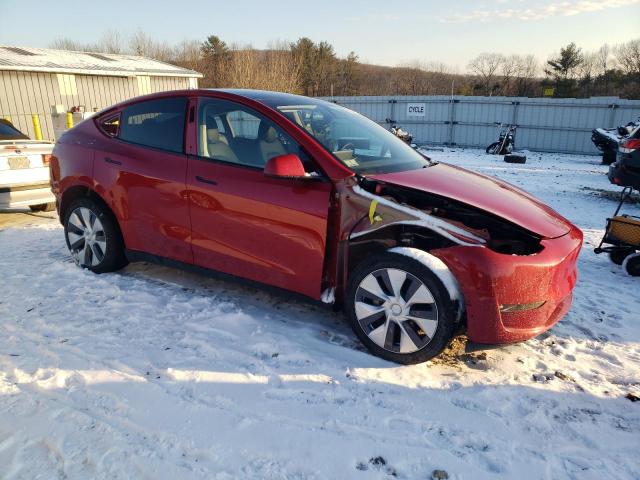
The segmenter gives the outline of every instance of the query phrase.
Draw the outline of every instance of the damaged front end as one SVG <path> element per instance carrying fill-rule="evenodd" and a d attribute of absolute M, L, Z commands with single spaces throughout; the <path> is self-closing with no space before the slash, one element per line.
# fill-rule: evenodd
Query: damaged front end
<path fill-rule="evenodd" d="M 361 212 L 359 216 L 348 231 L 349 251 L 349 263 L 353 267 L 367 255 L 374 252 L 399 246 L 416 248 L 425 251 L 456 246 L 484 247 L 501 254 L 510 255 L 531 255 L 542 251 L 541 237 L 490 213 L 445 197 L 375 180 L 360 177 L 344 198 L 343 209 Z"/>
<path fill-rule="evenodd" d="M 527 339 L 550 327 L 565 314 L 571 302 L 571 293 L 576 281 L 576 262 L 582 239 L 580 230 L 568 223 L 567 234 L 552 238 L 533 232 L 497 215 L 457 200 L 380 180 L 361 176 L 347 179 L 339 185 L 336 194 L 340 225 L 335 227 L 340 231 L 335 268 L 335 301 L 341 304 L 350 273 L 358 264 L 370 256 L 389 251 L 423 253 L 431 265 L 438 265 L 443 283 L 458 307 L 458 319 L 466 325 L 469 339 L 477 343 L 505 343 Z M 449 287 L 455 282 L 456 288 Z"/>

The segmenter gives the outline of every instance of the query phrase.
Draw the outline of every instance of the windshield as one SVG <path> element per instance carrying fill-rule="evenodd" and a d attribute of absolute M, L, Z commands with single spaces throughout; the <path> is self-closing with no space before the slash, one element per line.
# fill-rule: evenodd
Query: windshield
<path fill-rule="evenodd" d="M 430 165 L 429 161 L 404 142 L 379 125 L 359 114 L 343 107 L 323 101 L 299 97 L 304 103 L 292 105 L 273 104 L 269 105 L 275 108 L 314 137 L 341 162 L 355 173 L 364 174 L 386 173 L 419 169 Z"/>
<path fill-rule="evenodd" d="M 28 139 L 28 137 L 14 127 L 6 120 L 0 118 L 0 140 L 9 140 L 24 139 Z"/>

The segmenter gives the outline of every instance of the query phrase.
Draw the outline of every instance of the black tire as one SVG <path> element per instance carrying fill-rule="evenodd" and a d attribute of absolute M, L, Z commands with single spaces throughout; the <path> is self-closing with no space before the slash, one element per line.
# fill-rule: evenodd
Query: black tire
<path fill-rule="evenodd" d="M 617 152 L 614 150 L 610 150 L 608 149 L 603 151 L 601 164 L 605 165 L 609 165 L 613 164 L 616 160 L 617 156 Z"/>
<path fill-rule="evenodd" d="M 33 205 L 28 206 L 32 212 L 47 212 L 54 211 L 55 209 L 55 204 L 56 203 L 53 202 L 49 203 Z"/>
<path fill-rule="evenodd" d="M 508 154 L 504 156 L 504 161 L 508 163 L 521 164 L 527 163 L 526 162 L 526 157 L 525 155 L 517 154 Z"/>
<path fill-rule="evenodd" d="M 631 248 L 618 248 L 609 252 L 609 257 L 612 262 L 617 265 L 622 265 L 627 256 L 631 254 L 635 253 L 635 249 Z"/>
<path fill-rule="evenodd" d="M 495 142 L 491 144 L 486 148 L 486 153 L 489 154 L 497 154 L 500 147 L 500 142 Z"/>
<path fill-rule="evenodd" d="M 421 363 L 431 359 L 440 354 L 451 340 L 457 328 L 455 306 L 450 298 L 449 293 L 440 280 L 431 270 L 421 263 L 409 257 L 394 253 L 384 253 L 364 261 L 351 273 L 348 288 L 346 294 L 345 309 L 347 317 L 355 334 L 367 349 L 375 355 L 390 361 L 405 365 Z M 356 312 L 356 294 L 362 299 L 361 283 L 368 277 L 385 269 L 401 270 L 408 274 L 403 285 L 404 289 L 410 278 L 417 279 L 427 288 L 433 299 L 437 321 L 437 325 L 430 338 L 425 335 L 422 339 L 428 343 L 411 353 L 401 353 L 380 346 L 370 338 L 359 321 Z M 389 323 L 395 323 L 394 330 L 399 330 L 396 322 L 387 321 L 387 313 L 383 313 L 382 318 L 377 321 L 385 325 Z M 419 333 L 425 333 L 419 328 Z M 430 306 L 432 313 L 434 307 Z M 406 320 L 400 323 L 406 324 Z M 400 331 L 396 332 L 401 335 Z"/>
<path fill-rule="evenodd" d="M 640 276 L 640 255 L 632 257 L 626 260 L 625 265 L 625 269 L 627 273 L 631 276 L 638 277 Z"/>
<path fill-rule="evenodd" d="M 88 269 L 96 273 L 104 273 L 116 271 L 124 267 L 128 264 L 124 249 L 124 242 L 117 221 L 111 211 L 102 204 L 88 197 L 82 197 L 73 201 L 66 210 L 64 221 L 65 240 L 70 251 L 80 266 Z M 100 238 L 103 238 L 106 245 L 102 256 L 97 263 L 89 265 L 84 264 L 77 253 L 78 249 L 73 249 L 70 243 L 70 235 L 79 236 L 76 229 L 70 223 L 71 216 L 80 208 L 88 209 L 99 221 L 102 227 L 103 233 Z M 91 254 L 91 259 L 96 254 Z M 74 222 L 78 218 L 74 216 Z"/>

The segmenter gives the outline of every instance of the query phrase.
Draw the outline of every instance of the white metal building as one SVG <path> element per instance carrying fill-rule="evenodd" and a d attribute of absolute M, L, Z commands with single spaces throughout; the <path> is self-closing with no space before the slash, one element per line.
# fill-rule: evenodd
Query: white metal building
<path fill-rule="evenodd" d="M 201 73 L 141 56 L 108 54 L 8 46 L 0 46 L 0 117 L 7 117 L 23 132 L 35 139 L 33 115 L 37 114 L 43 139 L 54 139 L 53 118 L 76 107 L 81 111 L 90 112 L 97 111 L 126 99 L 149 93 L 170 90 L 196 88 Z"/>

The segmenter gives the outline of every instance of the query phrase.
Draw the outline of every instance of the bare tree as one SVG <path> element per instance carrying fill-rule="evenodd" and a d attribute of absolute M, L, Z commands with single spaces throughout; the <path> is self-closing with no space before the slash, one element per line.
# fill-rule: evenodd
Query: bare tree
<path fill-rule="evenodd" d="M 89 44 L 84 44 L 80 42 L 70 39 L 66 37 L 60 37 L 53 40 L 49 45 L 50 48 L 61 50 L 76 51 L 80 51 L 89 52 L 96 51 L 95 45 Z"/>
<path fill-rule="evenodd" d="M 153 39 L 142 30 L 138 30 L 130 39 L 129 46 L 131 52 L 136 55 L 143 56 L 166 62 L 171 61 L 173 54 L 171 47 L 165 42 L 160 42 Z"/>
<path fill-rule="evenodd" d="M 501 95 L 507 96 L 512 94 L 512 83 L 519 73 L 521 61 L 521 57 L 515 55 L 511 55 L 503 58 L 503 62 L 500 66 L 499 71 L 501 78 Z"/>
<path fill-rule="evenodd" d="M 101 37 L 98 41 L 95 46 L 97 50 L 104 53 L 119 54 L 124 53 L 123 41 L 120 32 L 114 29 L 109 29 L 104 32 Z"/>
<path fill-rule="evenodd" d="M 232 44 L 229 51 L 229 59 L 225 66 L 226 75 L 223 81 L 223 86 L 235 88 L 248 88 L 296 93 L 300 92 L 299 79 L 300 59 L 293 55 L 288 44 L 281 42 L 270 43 L 268 50 L 256 50 L 250 45 Z"/>
<path fill-rule="evenodd" d="M 539 64 L 534 55 L 526 55 L 524 56 L 517 56 L 517 70 L 515 83 L 515 87 L 513 94 L 517 96 L 532 96 L 534 93 L 534 85 L 539 72 Z"/>
<path fill-rule="evenodd" d="M 614 50 L 616 58 L 621 69 L 626 73 L 636 77 L 640 82 L 640 38 L 638 38 L 618 45 Z"/>
<path fill-rule="evenodd" d="M 474 74 L 480 77 L 485 95 L 492 95 L 495 87 L 496 80 L 499 70 L 505 61 L 503 54 L 491 53 L 483 53 L 472 59 L 468 66 L 469 70 Z"/>

